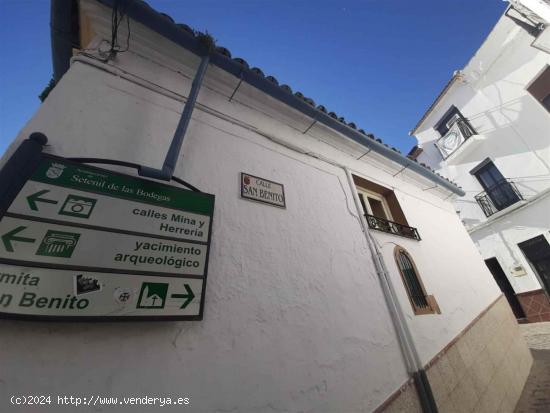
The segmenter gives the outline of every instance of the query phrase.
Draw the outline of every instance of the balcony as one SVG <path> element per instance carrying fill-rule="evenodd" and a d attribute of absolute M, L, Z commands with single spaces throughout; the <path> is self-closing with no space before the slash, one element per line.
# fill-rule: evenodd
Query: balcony
<path fill-rule="evenodd" d="M 443 159 L 447 159 L 461 147 L 468 139 L 476 134 L 473 129 L 466 120 L 461 117 L 458 117 L 449 123 L 449 128 L 443 136 L 436 141 L 436 146 L 441 153 Z"/>
<path fill-rule="evenodd" d="M 374 229 L 388 233 L 418 240 L 422 240 L 421 239 L 416 228 L 401 224 L 368 214 L 365 215 L 369 228 Z"/>
<path fill-rule="evenodd" d="M 514 182 L 507 179 L 503 179 L 491 187 L 475 196 L 475 199 L 487 217 L 489 217 L 497 212 L 506 208 L 524 199 L 518 190 Z"/>

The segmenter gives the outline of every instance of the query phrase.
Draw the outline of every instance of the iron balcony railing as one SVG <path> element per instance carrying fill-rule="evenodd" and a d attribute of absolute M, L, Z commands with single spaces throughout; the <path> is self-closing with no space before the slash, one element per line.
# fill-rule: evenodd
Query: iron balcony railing
<path fill-rule="evenodd" d="M 370 228 L 393 234 L 401 236 L 418 240 L 422 240 L 421 239 L 418 232 L 416 228 L 401 224 L 368 214 L 365 214 L 366 219 L 369 227 Z"/>
<path fill-rule="evenodd" d="M 491 187 L 475 196 L 475 199 L 487 217 L 489 217 L 497 212 L 510 206 L 523 199 L 514 182 L 507 179 L 503 179 Z"/>
<path fill-rule="evenodd" d="M 444 159 L 446 159 L 468 140 L 471 136 L 475 135 L 475 131 L 471 127 L 463 118 L 459 118 L 448 126 L 450 127 L 443 136 L 436 141 L 436 146 L 440 151 Z"/>

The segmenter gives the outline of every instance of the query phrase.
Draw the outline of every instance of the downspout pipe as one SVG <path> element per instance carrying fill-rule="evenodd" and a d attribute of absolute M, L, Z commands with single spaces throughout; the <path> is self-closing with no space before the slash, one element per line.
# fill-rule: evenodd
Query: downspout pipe
<path fill-rule="evenodd" d="M 201 57 L 201 61 L 193 81 L 191 90 L 164 161 L 162 168 L 158 169 L 145 166 L 141 166 L 137 173 L 141 176 L 168 181 L 172 179 L 183 142 L 199 92 L 201 86 L 210 61 L 210 56 L 214 46 L 213 42 L 203 35 L 194 38 L 196 43 L 193 51 Z M 69 68 L 72 55 L 72 15 L 77 3 L 73 0 L 51 0 L 51 13 L 50 17 L 52 57 L 54 80 L 57 83 Z M 125 11 L 130 17 L 134 17 L 134 7 L 136 3 L 125 0 L 115 0 L 110 3 L 110 7 L 123 6 Z"/>
<path fill-rule="evenodd" d="M 50 30 L 52 55 L 53 75 L 54 81 L 57 83 L 69 68 L 70 62 L 72 55 L 72 8 L 76 6 L 74 0 L 51 0 Z"/>
<path fill-rule="evenodd" d="M 173 137 L 172 141 L 166 155 L 163 165 L 161 169 L 157 169 L 145 166 L 141 166 L 138 171 L 140 176 L 169 181 L 173 175 L 181 149 L 183 142 L 202 83 L 209 64 L 209 54 L 207 53 L 202 56 L 200 64 L 193 80 L 191 90 Z"/>
<path fill-rule="evenodd" d="M 392 322 L 393 323 L 408 373 L 412 376 L 418 395 L 424 413 L 438 413 L 438 409 L 434 399 L 430 384 L 421 363 L 414 341 L 395 291 L 384 260 L 382 255 L 367 225 L 362 212 L 362 207 L 356 191 L 352 175 L 348 168 L 342 167 L 346 174 L 347 179 L 354 201 L 357 210 L 359 214 L 362 227 L 375 267 L 388 308 Z"/>

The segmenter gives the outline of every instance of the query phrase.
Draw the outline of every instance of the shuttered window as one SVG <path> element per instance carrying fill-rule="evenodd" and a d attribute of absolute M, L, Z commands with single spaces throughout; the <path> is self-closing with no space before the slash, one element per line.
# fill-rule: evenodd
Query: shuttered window
<path fill-rule="evenodd" d="M 407 251 L 398 245 L 395 249 L 395 259 L 412 306 L 415 314 L 431 314 L 436 312 L 440 313 L 439 309 L 433 296 L 428 296 L 424 288 L 413 260 Z"/>

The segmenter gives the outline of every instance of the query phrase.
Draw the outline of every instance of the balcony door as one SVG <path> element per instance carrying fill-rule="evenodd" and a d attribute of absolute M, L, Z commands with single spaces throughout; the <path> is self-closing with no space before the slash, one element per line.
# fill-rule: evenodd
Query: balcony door
<path fill-rule="evenodd" d="M 474 172 L 474 174 L 484 189 L 496 208 L 496 209 L 501 210 L 519 201 L 520 199 L 513 187 L 503 176 L 494 164 L 493 162 L 485 160 L 481 167 Z"/>
<path fill-rule="evenodd" d="M 370 215 L 387 220 L 393 220 L 389 207 L 383 195 L 378 194 L 363 188 L 357 187 L 358 194 L 365 214 L 369 214 Z"/>
<path fill-rule="evenodd" d="M 522 308 L 513 288 L 504 271 L 495 257 L 485 260 L 487 266 L 494 278 L 497 284 L 506 297 L 513 312 L 517 319 L 524 319 L 526 316 Z"/>

